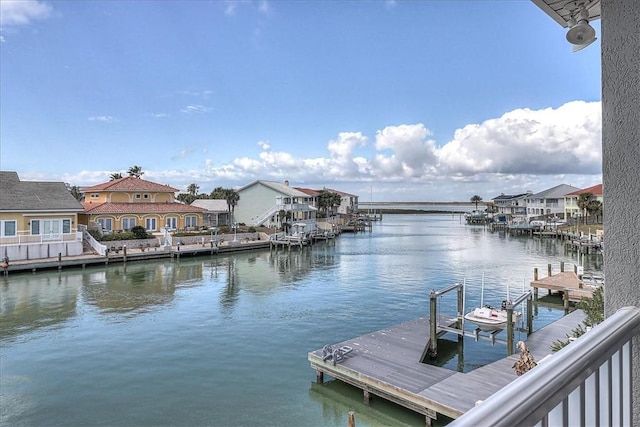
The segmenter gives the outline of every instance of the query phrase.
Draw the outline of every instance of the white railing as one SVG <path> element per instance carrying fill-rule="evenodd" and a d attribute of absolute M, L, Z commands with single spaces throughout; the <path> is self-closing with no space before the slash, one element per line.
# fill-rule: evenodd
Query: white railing
<path fill-rule="evenodd" d="M 49 243 L 82 241 L 82 232 L 73 232 L 69 233 L 55 233 L 35 235 L 27 235 L 19 234 L 15 236 L 8 236 L 0 237 L 0 245 L 13 245 L 36 244 Z"/>
<path fill-rule="evenodd" d="M 255 220 L 254 221 L 253 226 L 259 226 L 261 225 L 268 219 L 278 211 L 279 205 L 275 205 L 261 215 Z"/>
<path fill-rule="evenodd" d="M 523 425 L 546 426 L 631 426 L 633 417 L 632 396 L 632 340 L 640 335 L 640 307 L 624 307 L 588 332 L 522 376 L 518 378 L 454 421 L 448 426 L 518 426 Z"/>
<path fill-rule="evenodd" d="M 106 255 L 107 247 L 96 240 L 88 231 L 86 226 L 81 226 L 78 227 L 81 231 L 84 241 L 88 243 L 97 254 L 104 256 Z"/>

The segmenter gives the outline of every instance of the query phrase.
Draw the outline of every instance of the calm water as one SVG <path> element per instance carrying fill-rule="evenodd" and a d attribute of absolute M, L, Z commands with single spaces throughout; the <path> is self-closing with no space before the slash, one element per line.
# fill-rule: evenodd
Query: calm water
<path fill-rule="evenodd" d="M 347 411 L 354 409 L 358 426 L 397 425 L 425 425 L 423 417 L 375 398 L 369 406 L 363 405 L 361 391 L 333 380 L 318 386 L 307 359 L 308 351 L 428 314 L 429 292 L 466 279 L 468 307 L 479 304 L 482 274 L 485 282 L 484 303 L 501 303 L 508 283 L 512 295 L 519 294 L 537 266 L 544 276 L 547 263 L 576 262 L 557 241 L 511 237 L 462 224 L 459 215 L 388 215 L 368 233 L 340 236 L 334 244 L 317 244 L 310 250 L 286 252 L 262 252 L 144 263 L 10 276 L 2 282 L 0 297 L 1 424 L 8 426 L 288 426 L 346 426 Z M 465 371 L 505 355 L 504 346 L 472 341 L 465 344 Z M 560 311 L 539 307 L 534 324 L 536 329 L 562 315 Z M 584 259 L 585 270 L 601 270 L 602 257 L 597 255 Z M 455 295 L 441 300 L 442 311 L 453 308 Z M 456 369 L 454 357 L 441 363 Z"/>

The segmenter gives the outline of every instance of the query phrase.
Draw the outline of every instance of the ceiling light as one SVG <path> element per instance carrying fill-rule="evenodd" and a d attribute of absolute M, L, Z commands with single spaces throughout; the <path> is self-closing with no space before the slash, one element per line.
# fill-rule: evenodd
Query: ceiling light
<path fill-rule="evenodd" d="M 595 31 L 589 24 L 588 17 L 589 19 L 589 13 L 584 6 L 584 4 L 581 4 L 577 14 L 572 16 L 569 22 L 570 28 L 566 36 L 567 40 L 572 44 L 578 46 L 579 50 L 594 42 L 596 40 Z M 573 25 L 570 25 L 574 22 L 577 22 Z"/>

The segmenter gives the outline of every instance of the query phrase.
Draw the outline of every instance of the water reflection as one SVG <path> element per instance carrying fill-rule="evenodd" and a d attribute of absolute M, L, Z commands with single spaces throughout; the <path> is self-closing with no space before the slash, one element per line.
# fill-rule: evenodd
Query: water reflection
<path fill-rule="evenodd" d="M 59 273 L 43 276 L 29 275 L 17 283 L 13 283 L 5 276 L 0 291 L 0 339 L 4 340 L 42 328 L 50 328 L 63 323 L 76 314 L 79 293 L 82 288 L 82 278 L 78 276 L 70 276 Z"/>

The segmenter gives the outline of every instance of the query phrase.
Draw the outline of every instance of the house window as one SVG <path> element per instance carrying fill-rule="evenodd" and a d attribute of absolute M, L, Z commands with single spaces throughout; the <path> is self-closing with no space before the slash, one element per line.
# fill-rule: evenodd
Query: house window
<path fill-rule="evenodd" d="M 32 220 L 31 223 L 31 235 L 39 235 L 40 233 L 40 221 L 38 220 Z"/>
<path fill-rule="evenodd" d="M 96 221 L 101 225 L 103 231 L 112 231 L 112 219 L 110 218 L 100 218 Z"/>
<path fill-rule="evenodd" d="M 62 222 L 62 232 L 66 234 L 71 233 L 71 220 L 69 219 L 63 219 Z"/>
<path fill-rule="evenodd" d="M 148 231 L 156 231 L 157 229 L 157 219 L 155 218 L 147 218 L 145 222 L 147 232 Z"/>
<path fill-rule="evenodd" d="M 135 218 L 122 218 L 122 229 L 125 230 L 129 230 L 136 226 L 136 222 Z"/>
<path fill-rule="evenodd" d="M 175 217 L 168 217 L 166 220 L 166 228 L 172 230 L 178 229 L 177 228 L 177 218 Z"/>
<path fill-rule="evenodd" d="M 96 199 L 100 197 L 101 196 L 97 193 L 93 193 L 89 196 L 93 199 Z"/>
<path fill-rule="evenodd" d="M 195 216 L 186 216 L 185 219 L 185 227 L 196 227 L 197 225 L 197 217 Z"/>
<path fill-rule="evenodd" d="M 0 237 L 13 236 L 17 235 L 16 234 L 16 221 L 12 220 L 10 221 L 0 221 Z"/>
<path fill-rule="evenodd" d="M 149 194 L 144 194 L 143 197 L 145 199 L 149 199 Z"/>
<path fill-rule="evenodd" d="M 135 199 L 141 199 L 141 194 L 137 193 L 136 195 L 135 193 Z"/>

